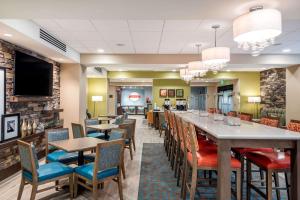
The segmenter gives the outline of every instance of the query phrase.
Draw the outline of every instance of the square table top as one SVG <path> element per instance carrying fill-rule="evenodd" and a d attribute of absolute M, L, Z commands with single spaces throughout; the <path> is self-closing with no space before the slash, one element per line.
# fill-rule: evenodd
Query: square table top
<path fill-rule="evenodd" d="M 55 141 L 49 142 L 50 145 L 56 147 L 56 148 L 64 150 L 68 152 L 83 151 L 90 150 L 96 147 L 98 143 L 102 143 L 107 142 L 107 141 L 95 138 L 88 137 L 84 137 L 82 138 L 71 139 L 65 140 Z"/>
<path fill-rule="evenodd" d="M 89 125 L 85 127 L 89 128 L 94 129 L 102 131 L 103 130 L 110 130 L 116 128 L 120 127 L 119 126 L 114 124 L 100 124 L 96 125 Z"/>

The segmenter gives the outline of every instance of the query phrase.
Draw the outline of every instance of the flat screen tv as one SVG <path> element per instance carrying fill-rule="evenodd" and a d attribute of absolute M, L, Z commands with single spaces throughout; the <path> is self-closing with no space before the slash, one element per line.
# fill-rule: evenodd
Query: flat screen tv
<path fill-rule="evenodd" d="M 53 74 L 53 64 L 50 63 L 43 60 L 24 53 L 16 50 L 15 55 L 15 69 L 14 92 L 14 96 L 52 96 Z"/>

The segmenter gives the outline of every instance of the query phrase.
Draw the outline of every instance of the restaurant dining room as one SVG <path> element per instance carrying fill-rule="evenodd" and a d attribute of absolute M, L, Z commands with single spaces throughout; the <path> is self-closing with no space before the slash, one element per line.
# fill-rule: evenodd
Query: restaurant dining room
<path fill-rule="evenodd" d="M 67 199 L 90 200 L 264 200 L 300 200 L 300 0 L 193 0 L 187 1 L 95 0 L 25 1 L 1 1 L 0 12 L 0 200 L 62 200 Z"/>

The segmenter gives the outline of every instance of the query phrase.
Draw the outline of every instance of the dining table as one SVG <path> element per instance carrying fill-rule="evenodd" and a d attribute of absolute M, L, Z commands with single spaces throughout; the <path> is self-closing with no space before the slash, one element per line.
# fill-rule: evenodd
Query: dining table
<path fill-rule="evenodd" d="M 104 143 L 108 141 L 100 139 L 97 138 L 87 137 L 83 137 L 81 138 L 77 138 L 64 140 L 54 141 L 49 142 L 49 145 L 53 146 L 57 148 L 65 151 L 70 153 L 73 152 L 78 152 L 78 166 L 83 165 L 84 163 L 84 151 L 86 151 L 91 150 L 96 148 L 98 143 Z"/>
<path fill-rule="evenodd" d="M 119 126 L 115 124 L 100 124 L 96 125 L 88 125 L 87 128 L 90 128 L 95 130 L 104 131 L 105 137 L 105 139 L 108 139 L 109 137 L 109 131 L 111 131 L 111 129 L 118 128 Z"/>
<path fill-rule="evenodd" d="M 231 149 L 236 147 L 251 148 L 268 148 L 289 149 L 291 156 L 291 162 L 290 166 L 291 176 L 291 200 L 300 200 L 300 133 L 295 132 L 280 128 L 272 127 L 253 122 L 249 122 L 241 120 L 238 126 L 229 125 L 222 120 L 217 121 L 213 114 L 206 115 L 201 115 L 199 111 L 187 111 L 183 112 L 175 112 L 176 115 L 180 116 L 184 120 L 193 124 L 198 128 L 204 131 L 207 137 L 212 140 L 217 144 L 218 156 L 218 160 L 217 194 L 217 200 L 231 200 L 231 168 L 230 164 L 231 156 Z"/>

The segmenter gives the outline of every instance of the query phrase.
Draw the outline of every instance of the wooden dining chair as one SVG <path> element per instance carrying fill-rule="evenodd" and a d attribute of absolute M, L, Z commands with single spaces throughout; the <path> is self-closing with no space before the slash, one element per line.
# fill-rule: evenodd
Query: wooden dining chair
<path fill-rule="evenodd" d="M 74 140 L 76 138 L 81 138 L 85 137 L 84 130 L 82 125 L 78 123 L 71 123 L 72 131 Z"/>
<path fill-rule="evenodd" d="M 34 200 L 37 193 L 46 191 L 57 187 L 59 185 L 52 186 L 38 190 L 38 186 L 51 182 L 57 182 L 62 179 L 67 178 L 69 179 L 70 197 L 73 198 L 73 168 L 59 162 L 54 162 L 48 163 L 41 165 L 39 165 L 35 148 L 32 144 L 24 142 L 25 141 L 17 140 L 21 164 L 21 181 L 18 195 L 17 199 L 19 200 L 21 199 L 25 184 L 29 184 L 32 185 L 32 190 L 30 200 Z"/>
<path fill-rule="evenodd" d="M 237 112 L 235 111 L 231 111 L 227 113 L 227 116 L 236 117 L 237 117 Z"/>
<path fill-rule="evenodd" d="M 135 122 L 133 121 L 127 121 L 127 123 L 125 123 L 125 122 L 119 125 L 120 130 L 121 129 L 125 129 L 126 130 L 125 141 L 125 148 L 128 149 L 129 149 L 130 155 L 131 160 L 133 160 L 133 143 L 132 136 L 134 133 L 133 134 L 135 127 Z"/>
<path fill-rule="evenodd" d="M 169 122 L 169 112 L 166 108 L 164 111 L 164 116 L 166 124 L 166 128 L 165 132 L 164 143 L 166 153 L 168 153 L 168 146 L 170 137 Z"/>
<path fill-rule="evenodd" d="M 85 119 L 85 135 L 88 137 L 92 137 L 101 139 L 105 139 L 105 133 L 103 133 L 98 130 L 92 129 L 93 128 L 89 128 L 86 126 L 93 125 L 99 125 L 99 120 L 97 119 Z"/>
<path fill-rule="evenodd" d="M 96 152 L 95 162 L 91 163 L 75 168 L 75 174 L 74 172 L 75 182 L 75 197 L 77 196 L 78 184 L 93 192 L 93 199 L 97 199 L 98 186 L 106 181 L 110 180 L 114 180 L 118 183 L 119 195 L 121 200 L 123 199 L 121 170 L 120 170 L 122 163 L 122 157 L 124 149 L 124 142 L 126 142 L 123 139 L 119 140 L 109 141 L 105 143 L 100 143 L 97 145 Z M 91 187 L 88 183 L 92 183 Z"/>
<path fill-rule="evenodd" d="M 210 185 L 199 185 L 207 187 L 210 186 L 211 180 L 207 179 L 200 179 L 199 174 L 199 170 L 217 171 L 218 167 L 218 152 L 210 150 L 203 149 L 199 149 L 197 137 L 194 125 L 190 123 L 184 123 L 183 130 L 187 135 L 184 141 L 185 147 L 185 171 L 183 177 L 183 199 L 186 199 L 187 190 L 190 194 L 190 200 L 194 200 L 195 198 L 196 191 L 199 180 L 207 181 Z M 240 178 L 241 170 L 241 163 L 236 159 L 232 157 L 231 160 L 231 167 L 233 172 L 235 172 L 236 186 L 236 191 L 235 195 L 238 200 L 242 199 L 241 198 Z M 191 169 L 191 174 L 190 172 Z"/>
<path fill-rule="evenodd" d="M 275 127 L 279 127 L 280 122 L 279 118 L 273 117 L 262 117 L 260 121 L 260 123 L 265 125 Z"/>
<path fill-rule="evenodd" d="M 149 126 L 153 126 L 154 123 L 153 110 L 151 110 L 147 112 L 147 121 Z"/>
<path fill-rule="evenodd" d="M 160 112 L 159 115 L 159 128 L 160 138 L 162 134 L 164 132 L 165 133 L 167 126 L 165 119 L 165 114 Z"/>
<path fill-rule="evenodd" d="M 136 144 L 135 140 L 136 126 L 136 119 L 130 119 L 128 118 L 123 121 L 126 123 L 133 123 L 133 129 L 131 134 L 131 138 L 133 146 L 133 150 L 136 151 Z"/>
<path fill-rule="evenodd" d="M 246 121 L 252 121 L 253 115 L 248 113 L 240 113 L 239 116 L 240 119 Z"/>
<path fill-rule="evenodd" d="M 59 129 L 54 129 L 46 130 L 45 132 L 46 146 L 45 150 L 46 156 L 46 162 L 61 162 L 65 164 L 68 164 L 77 163 L 78 159 L 78 153 L 70 153 L 63 150 L 59 150 L 49 144 L 49 142 L 64 140 L 68 140 L 69 138 L 69 133 L 68 128 L 63 128 Z"/>

